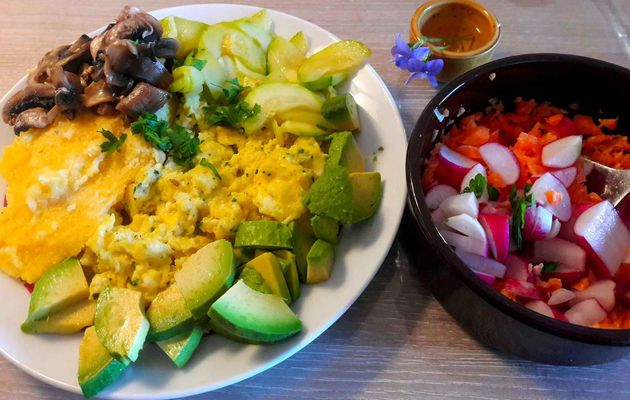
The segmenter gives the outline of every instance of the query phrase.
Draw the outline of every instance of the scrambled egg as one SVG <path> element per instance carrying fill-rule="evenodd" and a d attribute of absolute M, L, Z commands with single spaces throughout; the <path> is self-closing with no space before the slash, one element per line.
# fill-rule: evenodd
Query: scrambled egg
<path fill-rule="evenodd" d="M 286 223 L 298 218 L 306 211 L 302 200 L 313 181 L 324 169 L 325 155 L 314 138 L 301 137 L 290 140 L 269 130 L 250 136 L 225 128 L 211 128 L 200 133 L 200 152 L 192 169 L 187 170 L 166 159 L 164 153 L 151 148 L 139 135 L 132 135 L 119 119 L 111 117 L 96 117 L 90 114 L 71 121 L 59 121 L 46 130 L 24 134 L 6 149 L 0 164 L 0 171 L 8 182 L 8 207 L 0 213 L 0 268 L 11 275 L 33 282 L 48 268 L 70 256 L 79 255 L 82 264 L 91 276 L 90 291 L 94 297 L 107 286 L 132 287 L 143 292 L 148 302 L 172 282 L 174 273 L 186 258 L 209 242 L 221 238 L 232 239 L 240 222 L 244 220 L 272 219 Z M 109 129 L 117 135 L 126 132 L 130 135 L 119 151 L 106 159 L 99 146 L 104 140 L 97 131 L 101 128 Z"/>

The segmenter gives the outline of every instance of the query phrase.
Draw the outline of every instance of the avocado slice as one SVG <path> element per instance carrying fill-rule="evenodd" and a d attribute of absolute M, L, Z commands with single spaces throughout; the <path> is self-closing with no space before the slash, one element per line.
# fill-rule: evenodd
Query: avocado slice
<path fill-rule="evenodd" d="M 234 246 L 238 248 L 242 247 L 258 249 L 292 249 L 292 233 L 289 226 L 276 221 L 259 220 L 257 221 L 243 221 L 239 226 L 236 234 Z"/>
<path fill-rule="evenodd" d="M 292 232 L 293 246 L 299 278 L 300 282 L 306 282 L 307 270 L 307 255 L 315 240 L 314 234 L 310 225 L 309 221 L 301 218 L 292 223 Z"/>
<path fill-rule="evenodd" d="M 273 252 L 276 257 L 277 257 L 291 296 L 292 302 L 296 301 L 300 295 L 300 286 L 299 275 L 298 273 L 295 254 L 287 250 L 281 250 Z"/>
<path fill-rule="evenodd" d="M 147 340 L 154 341 L 160 341 L 169 339 L 187 332 L 194 326 L 195 321 L 191 312 L 187 307 L 184 299 L 176 283 L 173 283 L 171 286 L 157 295 L 147 310 L 147 318 L 150 324 L 150 328 L 147 336 Z"/>
<path fill-rule="evenodd" d="M 254 253 L 253 249 L 247 248 L 241 247 L 243 248 L 234 248 L 233 252 L 234 252 L 235 265 L 238 266 L 242 265 L 254 258 Z"/>
<path fill-rule="evenodd" d="M 310 220 L 311 226 L 316 237 L 316 238 L 324 240 L 331 243 L 337 243 L 338 236 L 339 232 L 339 224 L 333 219 L 329 217 L 325 216 L 315 215 Z"/>
<path fill-rule="evenodd" d="M 86 327 L 94 324 L 94 319 L 97 301 L 86 299 L 67 307 L 58 312 L 49 315 L 45 318 L 40 320 L 28 320 L 23 323 L 21 327 L 22 331 L 26 333 L 44 333 L 67 334 L 75 333 Z"/>
<path fill-rule="evenodd" d="M 149 328 L 149 323 L 144 314 L 144 307 L 141 292 L 126 288 L 108 287 L 98 296 L 95 319 L 95 328 L 99 340 L 112 355 L 118 359 L 125 358 L 135 361 L 144 344 Z"/>
<path fill-rule="evenodd" d="M 338 165 L 344 166 L 349 173 L 365 171 L 365 163 L 364 158 L 352 133 L 347 131 L 343 132 L 333 133 L 329 149 L 328 156 L 326 163 L 327 166 Z"/>
<path fill-rule="evenodd" d="M 307 283 L 311 284 L 321 282 L 329 279 L 331 274 L 334 261 L 334 245 L 318 238 L 311 248 L 307 256 Z"/>
<path fill-rule="evenodd" d="M 291 303 L 291 296 L 277 258 L 270 252 L 265 252 L 244 265 L 254 269 L 260 274 L 267 286 L 271 289 L 272 293 L 276 294 L 283 298 L 287 303 Z"/>
<path fill-rule="evenodd" d="M 350 180 L 352 185 L 353 207 L 353 223 L 361 221 L 370 218 L 378 209 L 382 195 L 381 175 L 377 172 L 357 172 L 350 174 Z"/>
<path fill-rule="evenodd" d="M 252 289 L 240 280 L 212 305 L 208 314 L 210 318 L 210 323 L 214 331 L 233 340 L 246 343 L 270 343 L 285 339 L 301 331 L 302 323 L 279 295 L 260 293 Z"/>
<path fill-rule="evenodd" d="M 42 319 L 50 314 L 88 298 L 89 292 L 87 281 L 79 261 L 74 257 L 66 260 L 54 266 L 42 275 L 40 279 L 35 283 L 31 297 L 28 316 L 26 324 L 33 321 Z"/>
<path fill-rule="evenodd" d="M 99 340 L 94 327 L 93 326 L 86 329 L 79 348 L 78 379 L 79 384 L 85 397 L 91 397 L 97 394 L 120 378 L 129 364 L 129 360 L 125 358 L 119 359 L 114 358 Z"/>
<path fill-rule="evenodd" d="M 251 266 L 245 265 L 241 271 L 239 275 L 239 279 L 244 281 L 249 287 L 259 292 L 269 294 L 273 293 L 267 284 L 262 276 L 255 268 Z"/>
<path fill-rule="evenodd" d="M 234 280 L 235 272 L 234 257 L 231 242 L 222 239 L 210 243 L 200 249 L 186 260 L 179 271 L 175 272 L 175 280 L 185 301 L 186 305 L 195 319 L 201 319 L 205 316 L 211 304 L 231 286 Z"/>
<path fill-rule="evenodd" d="M 157 342 L 158 345 L 162 350 L 173 362 L 179 369 L 185 366 L 198 346 L 203 335 L 202 327 L 195 326 L 188 332 L 169 339 Z"/>

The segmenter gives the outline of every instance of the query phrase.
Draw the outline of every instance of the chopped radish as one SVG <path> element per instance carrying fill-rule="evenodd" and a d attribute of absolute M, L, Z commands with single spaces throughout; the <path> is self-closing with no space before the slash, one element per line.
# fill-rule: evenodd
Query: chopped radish
<path fill-rule="evenodd" d="M 438 178 L 441 182 L 449 184 L 455 187 L 459 187 L 464 177 L 467 173 L 476 163 L 476 162 L 451 149 L 445 145 L 441 145 L 438 157 L 439 166 L 436 172 Z"/>
<path fill-rule="evenodd" d="M 618 299 L 621 305 L 627 308 L 630 308 L 630 289 L 628 289 L 622 294 L 618 297 Z"/>
<path fill-rule="evenodd" d="M 477 254 L 484 257 L 488 255 L 487 244 L 485 240 L 481 240 L 463 235 L 458 233 L 446 230 L 440 230 L 440 233 L 448 244 L 456 248 L 456 249 L 472 253 Z"/>
<path fill-rule="evenodd" d="M 600 321 L 606 317 L 607 313 L 595 299 L 588 299 L 574 305 L 570 309 L 565 312 L 565 316 L 569 322 L 577 325 L 590 326 Z"/>
<path fill-rule="evenodd" d="M 452 229 L 472 238 L 477 239 L 481 241 L 486 241 L 486 235 L 484 230 L 480 223 L 474 218 L 467 214 L 461 214 L 449 218 L 444 221 L 446 225 Z"/>
<path fill-rule="evenodd" d="M 534 282 L 534 276 L 532 272 L 529 268 L 529 262 L 522 258 L 516 255 L 512 254 L 508 254 L 505 260 L 505 264 L 507 268 L 505 278 L 510 278 L 525 282 Z"/>
<path fill-rule="evenodd" d="M 510 217 L 505 214 L 481 214 L 479 220 L 485 232 L 490 250 L 494 258 L 500 262 L 504 262 L 508 254 L 509 242 L 509 237 Z"/>
<path fill-rule="evenodd" d="M 564 288 L 560 288 L 552 292 L 548 302 L 549 305 L 558 305 L 563 304 L 575 298 L 576 294 L 572 291 Z"/>
<path fill-rule="evenodd" d="M 429 209 L 433 210 L 438 208 L 441 203 L 447 198 L 458 194 L 456 190 L 452 187 L 448 185 L 442 184 L 438 184 L 440 185 L 433 186 L 427 193 L 425 197 L 425 201 Z"/>
<path fill-rule="evenodd" d="M 476 271 L 474 271 L 477 276 L 478 277 L 483 281 L 491 285 L 496 281 L 496 277 L 480 272 Z"/>
<path fill-rule="evenodd" d="M 574 182 L 577 175 L 577 170 L 574 166 L 562 169 L 549 172 L 560 181 L 567 188 Z"/>
<path fill-rule="evenodd" d="M 534 259 L 538 261 L 549 262 L 556 262 L 560 264 L 584 270 L 586 263 L 586 252 L 579 246 L 566 240 L 558 238 L 553 238 L 555 239 L 543 240 L 534 242 Z"/>
<path fill-rule="evenodd" d="M 470 268 L 476 272 L 480 272 L 500 278 L 504 276 L 506 269 L 505 265 L 486 257 L 476 254 L 456 249 L 456 253 L 461 260 Z"/>
<path fill-rule="evenodd" d="M 555 318 L 554 314 L 551 308 L 547 304 L 540 300 L 535 300 L 525 304 L 525 307 L 538 313 L 546 316 L 550 318 Z"/>
<path fill-rule="evenodd" d="M 538 203 L 543 205 L 555 216 L 561 221 L 566 221 L 570 219 L 571 215 L 571 199 L 566 189 L 562 183 L 550 173 L 548 172 L 539 177 L 532 185 L 531 192 L 534 198 Z"/>
<path fill-rule="evenodd" d="M 504 290 L 518 297 L 520 297 L 535 300 L 542 300 L 543 298 L 538 288 L 533 284 L 529 282 L 520 281 L 513 279 L 507 279 L 504 283 L 503 290 Z"/>
<path fill-rule="evenodd" d="M 598 281 L 592 284 L 584 290 L 575 292 L 575 298 L 572 302 L 572 305 L 588 299 L 595 299 L 606 311 L 610 312 L 615 306 L 615 282 L 611 280 L 605 280 L 601 281 Z"/>
<path fill-rule="evenodd" d="M 464 191 L 469 185 L 471 180 L 473 180 L 476 176 L 480 174 L 485 178 L 487 178 L 486 168 L 481 164 L 475 164 L 468 172 L 464 177 L 461 184 L 460 188 L 460 192 L 464 192 Z M 483 192 L 479 200 L 481 202 L 485 203 L 488 199 L 488 194 L 487 190 L 483 190 Z"/>
<path fill-rule="evenodd" d="M 583 277 L 586 275 L 586 269 L 585 265 L 581 266 L 577 265 L 577 266 L 562 265 L 562 263 L 555 271 L 551 272 L 543 272 L 541 276 L 543 280 L 547 280 L 551 278 L 556 278 L 561 280 L 564 286 L 570 286 L 576 283 Z"/>
<path fill-rule="evenodd" d="M 536 205 L 533 207 L 527 207 L 525 214 L 525 224 L 523 230 L 522 229 L 523 238 L 527 240 L 538 240 L 545 239 L 551 230 L 553 222 L 553 214 L 544 207 L 540 205 Z"/>
<path fill-rule="evenodd" d="M 463 214 L 467 214 L 476 219 L 478 217 L 479 205 L 477 198 L 473 193 L 464 193 L 452 196 L 444 200 L 439 206 L 444 212 L 447 217 Z"/>
<path fill-rule="evenodd" d="M 513 184 L 517 181 L 520 174 L 520 166 L 516 157 L 512 151 L 507 147 L 495 142 L 483 144 L 479 149 L 480 155 L 488 166 L 490 170 L 498 174 L 507 185 Z"/>
<path fill-rule="evenodd" d="M 578 217 L 586 210 L 591 207 L 591 204 L 575 204 L 572 208 L 572 214 L 571 218 L 567 221 L 563 222 L 558 237 L 577 243 L 578 239 L 574 231 L 574 227 Z"/>
<path fill-rule="evenodd" d="M 627 247 L 625 253 L 624 258 L 622 263 L 625 264 L 630 264 L 630 247 Z"/>
<path fill-rule="evenodd" d="M 431 216 L 433 222 L 438 230 L 449 230 L 448 225 L 447 227 L 444 223 L 445 218 L 446 220 L 446 216 L 444 212 L 439 208 L 432 211 Z"/>
<path fill-rule="evenodd" d="M 580 155 L 582 146 L 582 136 L 578 135 L 572 135 L 556 140 L 546 145 L 542 149 L 542 164 L 547 167 L 556 168 L 565 168 L 573 165 Z"/>
<path fill-rule="evenodd" d="M 621 263 L 625 257 L 626 250 L 630 245 L 630 233 L 613 206 L 609 201 L 602 201 L 583 212 L 577 219 L 574 228 L 574 232 L 582 244 L 588 249 L 594 264 L 600 274 L 607 278 L 612 278 L 619 268 Z"/>
<path fill-rule="evenodd" d="M 552 223 L 552 225 L 551 229 L 547 235 L 546 235 L 545 239 L 552 239 L 558 236 L 559 233 L 562 225 L 558 219 L 554 219 Z"/>

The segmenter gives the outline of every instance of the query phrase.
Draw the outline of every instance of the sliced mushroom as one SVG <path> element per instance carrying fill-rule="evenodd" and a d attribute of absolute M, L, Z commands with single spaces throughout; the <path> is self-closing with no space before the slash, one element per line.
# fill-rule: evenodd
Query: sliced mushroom
<path fill-rule="evenodd" d="M 140 81 L 144 81 L 160 88 L 165 89 L 171 84 L 173 79 L 171 74 L 161 62 L 152 60 L 148 57 L 143 57 L 138 55 L 136 47 L 128 40 L 119 40 L 107 47 L 105 52 L 106 60 L 106 66 L 109 66 L 113 72 L 126 75 Z M 106 76 L 108 72 L 106 69 Z"/>
<path fill-rule="evenodd" d="M 48 73 L 48 69 L 56 66 L 60 67 L 69 72 L 78 73 L 80 68 L 83 63 L 90 61 L 90 56 L 89 51 L 91 39 L 88 35 L 83 35 L 71 44 L 59 46 L 48 52 L 44 56 L 39 62 L 35 70 L 29 74 L 29 83 L 41 83 L 46 82 L 49 78 Z"/>
<path fill-rule="evenodd" d="M 117 22 L 105 35 L 105 44 L 112 43 L 119 39 L 129 39 L 144 42 L 150 42 L 160 40 L 163 31 L 160 23 L 156 18 L 145 12 L 135 7 L 126 6 L 121 12 Z"/>
<path fill-rule="evenodd" d="M 83 105 L 88 108 L 90 108 L 100 104 L 106 103 L 110 103 L 116 101 L 116 98 L 113 94 L 110 88 L 104 79 L 99 81 L 93 82 L 85 88 L 83 98 Z"/>
<path fill-rule="evenodd" d="M 12 96 L 3 107 L 2 114 L 4 122 L 14 126 L 17 116 L 26 110 L 39 107 L 49 111 L 54 105 L 55 89 L 52 85 L 44 84 L 33 84 L 19 91 Z"/>
<path fill-rule="evenodd" d="M 14 132 L 17 135 L 32 128 L 45 128 L 51 124 L 57 116 L 60 110 L 56 107 L 54 107 L 50 110 L 39 107 L 35 107 L 26 110 L 20 113 L 15 119 Z"/>
<path fill-rule="evenodd" d="M 170 98 L 170 93 L 166 91 L 145 83 L 138 83 L 129 95 L 121 99 L 115 109 L 125 114 L 129 119 L 135 119 L 144 112 L 155 112 L 164 106 Z"/>

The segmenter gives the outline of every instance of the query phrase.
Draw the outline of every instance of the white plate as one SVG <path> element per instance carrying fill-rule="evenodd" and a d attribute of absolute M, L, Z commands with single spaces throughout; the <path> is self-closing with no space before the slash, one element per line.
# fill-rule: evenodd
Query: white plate
<path fill-rule="evenodd" d="M 360 295 L 380 267 L 394 239 L 401 219 L 406 197 L 404 166 L 406 139 L 404 128 L 394 100 L 383 82 L 370 65 L 361 69 L 348 87 L 361 109 L 362 133 L 357 137 L 361 148 L 368 161 L 375 152 L 379 160 L 371 167 L 381 173 L 384 181 L 384 196 L 378 213 L 369 221 L 344 230 L 336 252 L 337 256 L 332 277 L 328 282 L 304 287 L 300 298 L 293 308 L 303 322 L 304 328 L 300 334 L 284 342 L 263 346 L 238 344 L 214 335 L 205 338 L 187 366 L 179 371 L 155 345 L 147 345 L 138 360 L 120 381 L 102 393 L 102 397 L 116 399 L 156 399 L 188 396 L 220 388 L 238 382 L 274 366 L 292 355 L 314 340 L 338 319 Z M 26 335 L 20 331 L 19 326 L 27 314 L 29 295 L 20 283 L 0 273 L 0 350 L 5 357 L 31 375 L 60 388 L 80 393 L 76 375 L 80 335 L 67 336 L 55 335 Z M 248 6 L 211 4 L 186 6 L 159 10 L 151 13 L 158 18 L 174 15 L 210 23 L 234 19 L 250 15 L 260 9 Z M 334 35 L 311 23 L 287 14 L 269 10 L 269 15 L 273 19 L 275 32 L 284 37 L 288 37 L 302 30 L 311 40 L 311 49 L 316 51 L 338 39 Z M 0 150 L 13 140 L 12 127 L 2 124 L 0 128 Z M 24 85 L 24 78 L 0 102 L 0 107 L 6 102 L 7 98 Z M 4 185 L 0 190 L 0 199 L 4 194 Z M 385 151 L 377 151 L 382 146 Z"/>

